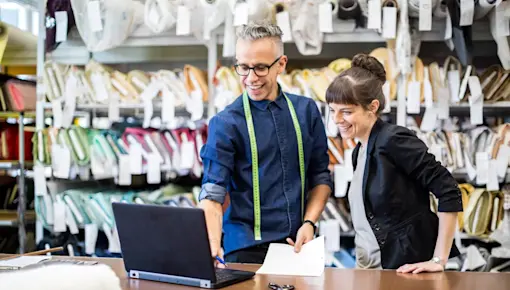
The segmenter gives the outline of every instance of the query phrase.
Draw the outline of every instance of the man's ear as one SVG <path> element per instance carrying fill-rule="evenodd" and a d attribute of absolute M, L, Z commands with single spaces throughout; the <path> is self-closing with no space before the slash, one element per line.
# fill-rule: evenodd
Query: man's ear
<path fill-rule="evenodd" d="M 279 65 L 278 70 L 278 74 L 282 74 L 286 69 L 286 65 L 288 61 L 288 57 L 286 55 L 282 55 L 278 63 Z"/>

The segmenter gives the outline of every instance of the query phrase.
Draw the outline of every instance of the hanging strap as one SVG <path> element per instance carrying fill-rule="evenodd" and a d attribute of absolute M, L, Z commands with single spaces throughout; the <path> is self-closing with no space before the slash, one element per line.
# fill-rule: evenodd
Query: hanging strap
<path fill-rule="evenodd" d="M 243 104 L 249 135 L 252 159 L 252 169 L 253 191 L 254 213 L 254 232 L 255 240 L 261 240 L 260 197 L 259 175 L 258 166 L 258 151 L 256 141 L 255 133 L 251 111 L 248 98 L 248 94 L 244 90 L 243 95 Z M 284 96 L 288 104 L 296 134 L 297 139 L 301 182 L 301 206 L 302 220 L 304 215 L 304 199 L 305 175 L 304 154 L 301 131 L 296 113 L 292 103 L 284 93 Z"/>

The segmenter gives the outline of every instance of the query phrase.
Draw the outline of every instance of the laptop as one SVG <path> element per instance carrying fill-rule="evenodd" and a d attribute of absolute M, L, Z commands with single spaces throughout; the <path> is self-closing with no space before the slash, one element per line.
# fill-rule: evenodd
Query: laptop
<path fill-rule="evenodd" d="M 252 278 L 256 274 L 253 272 L 230 269 L 216 269 L 210 249 L 204 211 L 199 208 L 172 207 L 168 206 L 119 203 L 112 203 L 113 211 L 121 246 L 121 250 L 127 274 L 131 278 L 163 282 L 203 288 L 217 289 L 241 282 Z"/>

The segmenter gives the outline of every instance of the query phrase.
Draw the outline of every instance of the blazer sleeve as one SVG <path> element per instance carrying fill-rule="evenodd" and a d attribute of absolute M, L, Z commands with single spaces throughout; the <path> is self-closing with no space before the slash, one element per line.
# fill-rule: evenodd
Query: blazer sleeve
<path fill-rule="evenodd" d="M 463 211 L 461 193 L 458 184 L 449 171 L 436 160 L 434 155 L 428 153 L 428 147 L 410 130 L 404 127 L 398 126 L 390 126 L 381 143 L 380 150 L 410 177 L 416 181 L 423 187 L 427 189 L 435 195 L 438 199 L 438 212 L 459 212 Z"/>

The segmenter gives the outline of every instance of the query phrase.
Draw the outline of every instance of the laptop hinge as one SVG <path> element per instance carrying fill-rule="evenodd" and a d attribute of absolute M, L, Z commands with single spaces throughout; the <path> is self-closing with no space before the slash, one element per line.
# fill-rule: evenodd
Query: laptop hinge
<path fill-rule="evenodd" d="M 146 280 L 162 282 L 183 285 L 196 287 L 207 288 L 212 288 L 212 284 L 210 280 L 178 276 L 163 274 L 153 273 L 141 271 L 134 270 L 130 270 L 128 274 L 129 278 Z"/>

